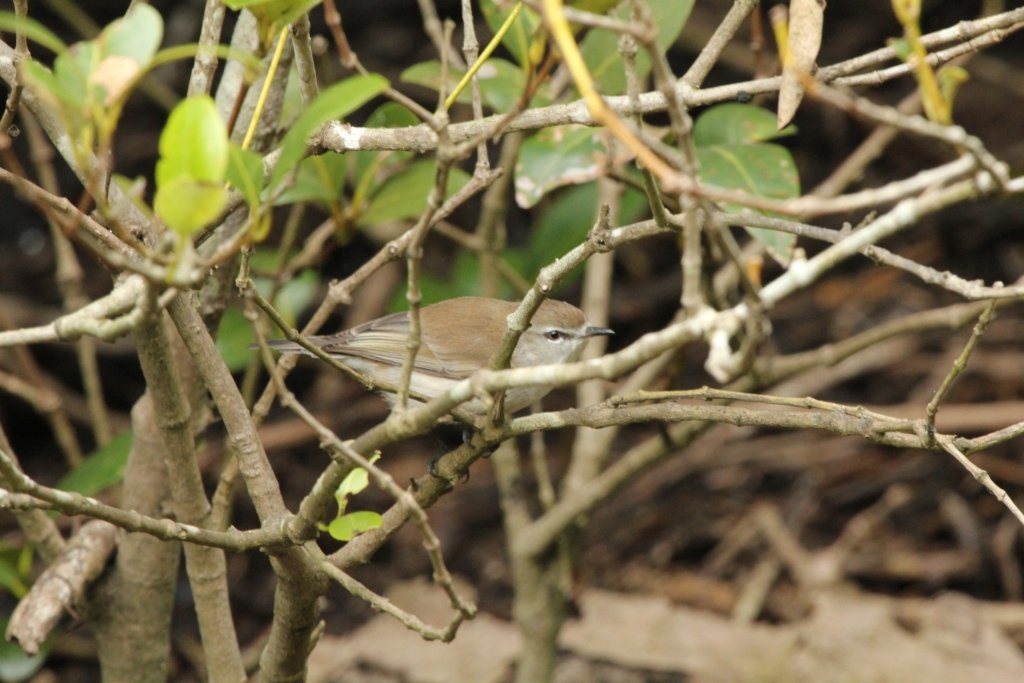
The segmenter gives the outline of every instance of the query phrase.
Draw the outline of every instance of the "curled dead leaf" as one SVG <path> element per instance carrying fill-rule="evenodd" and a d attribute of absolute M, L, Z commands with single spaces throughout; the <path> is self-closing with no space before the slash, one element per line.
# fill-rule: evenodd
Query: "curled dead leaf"
<path fill-rule="evenodd" d="M 825 0 L 790 0 L 788 34 L 786 45 L 781 49 L 782 53 L 783 71 L 777 111 L 777 124 L 780 130 L 792 120 L 803 97 L 804 91 L 802 79 L 812 73 L 821 43 L 825 4 Z"/>

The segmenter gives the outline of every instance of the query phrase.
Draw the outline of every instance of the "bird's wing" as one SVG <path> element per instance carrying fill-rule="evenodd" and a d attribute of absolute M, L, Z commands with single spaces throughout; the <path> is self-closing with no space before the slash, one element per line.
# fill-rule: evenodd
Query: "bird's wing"
<path fill-rule="evenodd" d="M 338 334 L 326 336 L 315 340 L 326 353 L 358 357 L 388 365 L 401 367 L 404 363 L 408 354 L 407 342 L 408 326 L 407 313 L 401 312 L 382 317 Z M 444 362 L 436 356 L 428 343 L 423 341 L 417 354 L 414 367 L 417 371 L 436 376 L 447 377 L 456 376 L 447 370 Z"/>

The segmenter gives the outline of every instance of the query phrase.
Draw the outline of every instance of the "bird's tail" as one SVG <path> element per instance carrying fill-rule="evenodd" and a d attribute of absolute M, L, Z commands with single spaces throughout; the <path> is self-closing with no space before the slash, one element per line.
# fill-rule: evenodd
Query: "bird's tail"
<path fill-rule="evenodd" d="M 267 340 L 267 345 L 272 349 L 284 353 L 297 353 L 311 355 L 307 350 L 297 343 L 283 339 L 276 339 L 272 340 Z M 257 344 L 253 344 L 248 348 L 253 349 L 258 349 Z"/>

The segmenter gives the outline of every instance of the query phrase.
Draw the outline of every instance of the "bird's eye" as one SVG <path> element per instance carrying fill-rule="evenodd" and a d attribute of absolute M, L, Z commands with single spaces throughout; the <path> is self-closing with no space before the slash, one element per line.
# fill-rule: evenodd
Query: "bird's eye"
<path fill-rule="evenodd" d="M 544 333 L 544 337 L 550 341 L 557 341 L 563 338 L 564 335 L 562 331 L 554 329 L 548 330 Z"/>

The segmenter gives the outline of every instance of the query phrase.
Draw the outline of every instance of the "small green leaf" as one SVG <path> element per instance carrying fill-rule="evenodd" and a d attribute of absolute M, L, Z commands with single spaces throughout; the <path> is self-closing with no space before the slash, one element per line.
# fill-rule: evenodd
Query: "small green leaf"
<path fill-rule="evenodd" d="M 369 476 L 367 470 L 361 467 L 357 467 L 348 473 L 336 490 L 335 497 L 339 504 L 339 507 L 343 507 L 348 498 L 366 489 L 369 484 Z"/>
<path fill-rule="evenodd" d="M 186 237 L 205 226 L 219 214 L 227 201 L 227 192 L 223 184 L 228 168 L 230 153 L 226 128 L 211 97 L 200 96 L 185 99 L 174 108 L 161 134 L 159 143 L 160 157 L 156 167 L 156 194 L 153 209 L 169 228 Z"/>
<path fill-rule="evenodd" d="M 606 154 L 606 149 L 595 129 L 581 126 L 562 126 L 542 130 L 525 141 L 515 168 L 515 196 L 517 204 L 524 209 L 535 205 L 546 193 L 555 188 L 570 184 L 577 184 L 595 179 L 602 170 L 602 155 Z"/>
<path fill-rule="evenodd" d="M 224 180 L 229 158 L 229 147 L 226 127 L 211 97 L 203 95 L 182 100 L 172 111 L 160 137 L 159 145 L 160 157 L 156 167 L 156 181 L 158 192 L 163 185 L 179 179 L 219 183 Z"/>
<path fill-rule="evenodd" d="M 178 177 L 168 183 L 163 183 L 158 187 L 154 202 L 155 213 L 170 229 L 184 237 L 190 236 L 208 224 L 219 215 L 226 204 L 228 194 L 223 184 L 192 180 L 186 177 Z"/>
<path fill-rule="evenodd" d="M 796 133 L 795 127 L 788 126 L 782 130 L 777 130 L 775 114 L 758 106 L 738 103 L 727 103 L 709 108 L 699 116 L 694 126 L 693 138 L 696 146 L 705 146 L 723 144 L 745 144 L 767 141 Z"/>
<path fill-rule="evenodd" d="M 124 431 L 115 436 L 107 445 L 93 452 L 58 482 L 57 488 L 67 491 L 75 492 L 88 496 L 92 496 L 120 482 L 132 443 L 132 432 Z"/>
<path fill-rule="evenodd" d="M 358 511 L 335 518 L 328 526 L 327 531 L 334 539 L 345 542 L 352 540 L 356 535 L 381 526 L 382 518 L 378 513 L 370 511 Z"/>
<path fill-rule="evenodd" d="M 143 67 L 149 64 L 160 45 L 163 35 L 163 21 L 158 11 L 148 4 L 135 3 L 124 17 L 113 22 L 105 28 L 98 39 L 103 57 L 117 55 L 129 57 Z"/>
<path fill-rule="evenodd" d="M 385 181 L 369 202 L 358 222 L 363 225 L 381 223 L 386 221 L 410 218 L 418 215 L 422 212 L 429 193 L 435 182 L 435 164 L 428 160 L 421 160 L 414 163 L 403 171 Z M 457 168 L 452 168 L 448 175 L 447 196 L 451 196 L 465 185 L 469 179 L 469 175 Z"/>
<path fill-rule="evenodd" d="M 279 161 L 274 168 L 267 186 L 274 189 L 305 155 L 307 139 L 328 121 L 343 117 L 354 111 L 384 90 L 389 82 L 381 76 L 371 74 L 352 77 L 335 84 L 324 90 L 320 94 L 294 123 L 282 141 Z"/>
<path fill-rule="evenodd" d="M 888 47 L 892 48 L 899 59 L 903 61 L 909 61 L 913 55 L 913 49 L 911 45 L 907 40 L 900 38 L 890 38 L 887 42 Z"/>
<path fill-rule="evenodd" d="M 624 94 L 626 87 L 621 55 L 618 50 L 618 36 L 610 31 L 602 30 L 590 30 L 580 44 L 580 49 L 592 76 L 604 95 Z M 663 52 L 677 39 L 687 21 L 695 0 L 648 0 L 652 21 L 657 33 L 655 42 L 659 50 Z M 650 59 L 642 49 L 636 57 L 636 69 L 638 78 L 645 78 L 651 67 Z M 623 7 L 611 13 L 620 20 L 629 20 L 630 11 L 629 3 L 623 3 Z"/>

